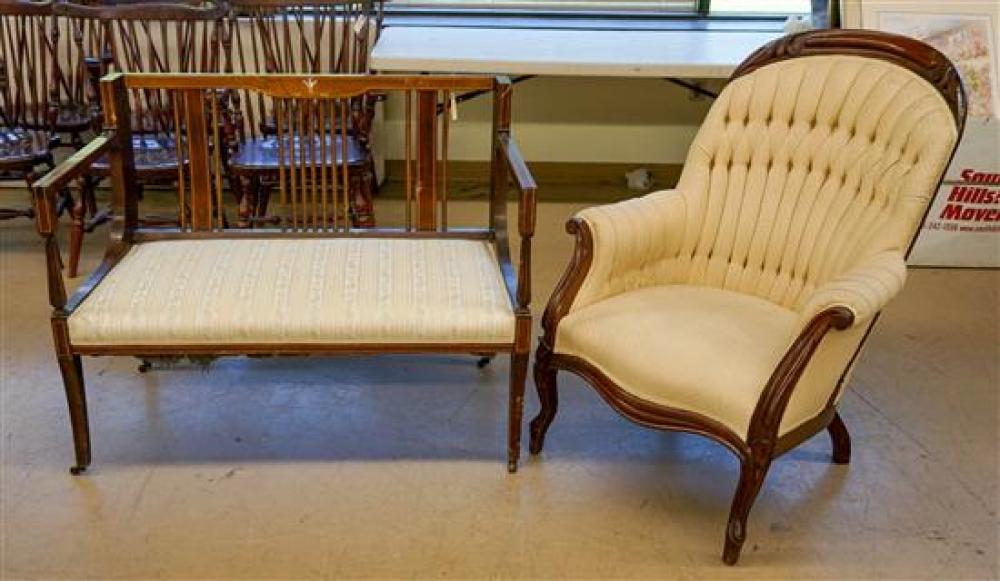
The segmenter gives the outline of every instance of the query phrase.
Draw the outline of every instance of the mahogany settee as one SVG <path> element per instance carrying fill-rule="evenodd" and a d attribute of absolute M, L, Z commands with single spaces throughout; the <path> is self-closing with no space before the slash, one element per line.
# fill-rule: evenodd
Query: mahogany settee
<path fill-rule="evenodd" d="M 366 354 L 371 353 L 511 353 L 507 462 L 512 473 L 518 464 L 523 397 L 530 345 L 530 257 L 535 218 L 535 184 L 510 135 L 511 84 L 508 79 L 478 76 L 439 76 L 273 75 L 269 76 L 112 74 L 101 83 L 106 116 L 105 132 L 33 185 L 38 231 L 44 238 L 55 350 L 66 391 L 75 446 L 74 475 L 92 462 L 82 356 L 190 357 Z M 405 212 L 400 226 L 359 229 L 350 224 L 350 165 L 337 162 L 347 146 L 348 123 L 330 117 L 348 114 L 347 100 L 374 90 L 393 96 L 405 112 Z M 225 173 L 221 161 L 225 109 L 217 95 L 233 91 L 261 92 L 274 101 L 279 170 L 272 212 L 280 220 L 251 229 L 230 228 L 223 199 Z M 448 150 L 450 115 L 439 115 L 456 91 L 493 93 L 489 195 L 480 227 L 456 227 L 448 211 Z M 76 292 L 68 298 L 62 275 L 55 211 L 58 191 L 106 155 L 113 194 L 110 235 L 103 262 Z M 129 107 L 131 90 L 171 106 L 178 152 L 176 170 L 179 227 L 154 227 L 141 225 Z M 512 180 L 519 191 L 516 235 L 520 237 L 520 260 L 512 263 L 507 218 L 507 189 Z"/>

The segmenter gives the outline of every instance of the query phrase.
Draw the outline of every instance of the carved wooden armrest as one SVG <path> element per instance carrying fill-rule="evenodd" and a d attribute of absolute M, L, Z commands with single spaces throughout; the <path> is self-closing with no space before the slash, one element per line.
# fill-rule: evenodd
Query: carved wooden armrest
<path fill-rule="evenodd" d="M 827 333 L 832 330 L 844 330 L 869 321 L 900 291 L 905 281 L 906 267 L 903 256 L 899 251 L 891 250 L 871 256 L 841 275 L 833 278 L 814 291 L 803 309 L 803 329 L 787 351 L 769 380 L 759 400 L 752 419 L 748 436 L 750 446 L 768 458 L 780 454 L 795 443 L 781 442 L 777 436 L 783 416 L 797 384 L 816 350 Z"/>
<path fill-rule="evenodd" d="M 788 349 L 769 379 L 758 401 L 750 422 L 747 442 L 753 451 L 755 458 L 768 459 L 785 451 L 779 444 L 778 434 L 782 418 L 797 384 L 818 347 L 828 332 L 832 330 L 844 330 L 850 328 L 855 322 L 854 314 L 847 308 L 842 306 L 835 306 L 821 311 L 810 319 Z M 795 445 L 786 443 L 784 447 L 792 447 Z"/>

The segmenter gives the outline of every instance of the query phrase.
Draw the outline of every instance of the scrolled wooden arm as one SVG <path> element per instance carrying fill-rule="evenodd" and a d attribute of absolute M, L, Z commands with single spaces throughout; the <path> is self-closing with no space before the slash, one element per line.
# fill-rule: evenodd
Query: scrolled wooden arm
<path fill-rule="evenodd" d="M 777 448 L 779 443 L 778 435 L 781 421 L 797 384 L 824 337 L 832 330 L 845 330 L 853 325 L 855 316 L 847 306 L 833 306 L 815 315 L 803 329 L 787 351 L 772 374 L 761 395 L 752 415 L 748 432 L 748 443 L 756 458 L 770 458 L 783 450 Z"/>
<path fill-rule="evenodd" d="M 593 235 L 588 224 L 583 219 L 576 217 L 569 220 L 566 224 L 566 232 L 575 236 L 575 244 L 573 256 L 557 285 L 548 303 L 542 318 L 543 337 L 541 341 L 550 350 L 554 349 L 557 328 L 559 323 L 568 313 L 580 289 L 590 270 L 594 253 L 594 247 Z"/>

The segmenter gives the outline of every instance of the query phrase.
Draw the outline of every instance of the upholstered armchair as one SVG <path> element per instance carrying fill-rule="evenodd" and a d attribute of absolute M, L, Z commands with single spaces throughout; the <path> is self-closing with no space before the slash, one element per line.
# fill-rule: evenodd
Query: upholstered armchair
<path fill-rule="evenodd" d="M 828 30 L 784 37 L 760 49 L 739 67 L 714 104 L 692 145 L 677 189 L 580 212 L 567 226 L 576 239 L 575 256 L 546 308 L 534 372 L 542 409 L 531 425 L 531 452 L 538 455 L 557 408 L 556 372 L 563 369 L 584 377 L 617 412 L 646 427 L 697 433 L 722 443 L 740 458 L 741 472 L 725 535 L 724 562 L 735 564 L 745 539 L 748 514 L 774 459 L 825 429 L 832 438 L 834 463 L 849 462 L 850 437 L 836 409 L 847 375 L 880 310 L 902 289 L 906 275 L 905 260 L 962 132 L 966 101 L 958 73 L 941 53 L 912 39 L 874 32 Z"/>

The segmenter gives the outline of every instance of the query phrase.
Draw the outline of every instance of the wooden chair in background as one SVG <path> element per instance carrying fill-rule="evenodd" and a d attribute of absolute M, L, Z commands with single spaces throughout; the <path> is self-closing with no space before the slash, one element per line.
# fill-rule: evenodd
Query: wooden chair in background
<path fill-rule="evenodd" d="M 62 129 L 69 130 L 75 129 L 69 109 L 61 110 L 60 89 L 63 78 L 54 43 L 58 43 L 58 29 L 52 3 L 23 0 L 0 0 L 0 124 L 0 171 L 5 177 L 25 180 L 30 186 L 38 175 L 37 171 L 40 167 L 53 168 L 52 149 L 59 145 L 58 130 L 63 120 Z M 33 208 L 0 208 L 0 220 L 21 217 L 33 217 Z M 71 197 L 67 189 L 61 193 L 58 206 L 59 214 L 73 205 Z M 89 121 L 82 124 L 84 129 L 89 125 Z"/>
<path fill-rule="evenodd" d="M 228 70 L 244 75 L 299 74 L 368 74 L 368 56 L 381 28 L 383 0 L 346 1 L 342 0 L 233 0 L 227 27 Z M 277 183 L 282 169 L 277 154 L 283 145 L 277 142 L 274 102 L 265 93 L 240 90 L 232 92 L 233 108 L 229 161 L 230 183 L 240 202 L 240 226 L 251 226 L 267 220 L 270 195 Z M 370 130 L 378 94 L 364 93 L 342 103 L 348 110 L 345 115 L 336 114 L 323 126 L 302 127 L 302 135 L 311 140 L 330 142 L 326 152 L 335 158 L 328 161 L 352 167 L 351 204 L 340 210 L 349 214 L 354 227 L 371 227 L 375 225 L 372 196 L 375 182 Z M 347 123 L 346 131 L 340 131 L 340 123 Z M 342 137 L 348 141 L 344 147 L 338 142 Z"/>
<path fill-rule="evenodd" d="M 56 13 L 71 20 L 76 25 L 76 35 L 83 37 L 88 30 L 99 30 L 100 38 L 91 42 L 90 47 L 99 47 L 100 53 L 89 55 L 90 73 L 93 82 L 108 72 L 183 73 L 195 72 L 218 73 L 223 69 L 222 32 L 228 5 L 224 2 L 192 2 L 169 3 L 123 3 L 116 5 L 87 5 L 74 2 L 61 2 L 55 6 Z M 175 184 L 179 178 L 179 170 L 188 162 L 178 163 L 177 149 L 184 136 L 176 131 L 176 108 L 167 92 L 150 89 L 130 91 L 132 132 L 135 145 L 135 171 L 139 186 Z M 77 273 L 84 232 L 102 221 L 103 216 L 95 216 L 87 225 L 82 211 L 76 211 L 70 240 L 68 272 L 71 277 Z M 96 186 L 110 176 L 111 168 L 107 157 L 96 161 L 82 178 L 81 194 L 84 209 L 93 207 Z M 177 223 L 176 217 L 158 220 L 165 224 Z"/>

